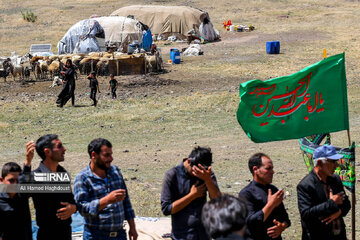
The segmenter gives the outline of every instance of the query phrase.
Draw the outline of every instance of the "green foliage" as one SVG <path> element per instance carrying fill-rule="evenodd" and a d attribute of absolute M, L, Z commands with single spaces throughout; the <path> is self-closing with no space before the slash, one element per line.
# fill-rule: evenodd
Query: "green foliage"
<path fill-rule="evenodd" d="M 21 11 L 21 12 L 23 19 L 29 22 L 35 22 L 37 18 L 37 14 L 36 16 L 31 10 L 29 11 L 30 10 L 26 10 L 26 12 Z"/>

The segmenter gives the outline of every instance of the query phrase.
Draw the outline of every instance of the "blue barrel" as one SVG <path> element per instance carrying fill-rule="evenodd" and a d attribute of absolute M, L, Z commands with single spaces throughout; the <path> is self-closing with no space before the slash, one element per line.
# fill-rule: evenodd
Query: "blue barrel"
<path fill-rule="evenodd" d="M 266 50 L 267 54 L 279 54 L 280 52 L 280 42 L 278 41 L 270 41 L 266 43 Z"/>
<path fill-rule="evenodd" d="M 172 49 L 170 49 L 170 58 L 174 64 L 180 64 L 181 57 L 180 56 L 180 51 L 178 49 L 174 48 Z"/>

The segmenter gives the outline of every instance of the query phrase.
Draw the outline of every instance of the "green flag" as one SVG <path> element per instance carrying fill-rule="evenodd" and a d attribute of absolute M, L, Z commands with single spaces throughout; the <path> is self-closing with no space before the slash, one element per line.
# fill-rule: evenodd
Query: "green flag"
<path fill-rule="evenodd" d="M 237 113 L 237 117 L 238 121 L 247 135 L 253 142 L 264 142 L 299 138 L 315 134 L 326 133 L 349 129 L 347 98 L 347 88 L 345 70 L 345 57 L 343 53 L 325 59 L 306 68 L 292 75 L 275 78 L 265 81 L 257 80 L 253 80 L 240 84 L 240 101 Z"/>

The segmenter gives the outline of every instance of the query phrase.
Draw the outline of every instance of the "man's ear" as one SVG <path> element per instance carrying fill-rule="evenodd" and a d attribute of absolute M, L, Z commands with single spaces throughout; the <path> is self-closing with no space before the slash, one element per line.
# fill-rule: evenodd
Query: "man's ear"
<path fill-rule="evenodd" d="M 259 169 L 257 166 L 253 166 L 253 170 L 252 168 L 253 172 L 254 174 L 255 172 L 255 171 Z"/>
<path fill-rule="evenodd" d="M 45 157 L 51 153 L 51 149 L 49 148 L 44 148 L 44 151 Z"/>
<path fill-rule="evenodd" d="M 92 150 L 91 155 L 91 159 L 95 158 L 96 154 L 97 155 L 94 150 L 93 152 Z"/>

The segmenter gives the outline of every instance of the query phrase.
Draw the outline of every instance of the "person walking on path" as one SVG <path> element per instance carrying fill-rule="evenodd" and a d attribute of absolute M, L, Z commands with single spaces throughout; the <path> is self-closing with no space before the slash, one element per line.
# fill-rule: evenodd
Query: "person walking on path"
<path fill-rule="evenodd" d="M 64 83 L 62 91 L 60 93 L 56 102 L 58 105 L 58 107 L 63 107 L 71 97 L 72 101 L 72 106 L 76 105 L 75 104 L 75 93 L 74 95 L 75 89 L 75 76 L 74 78 L 75 73 L 75 69 L 72 63 L 72 59 L 67 59 L 66 64 L 63 68 L 63 71 L 59 72 L 63 75 L 64 79 Z"/>

